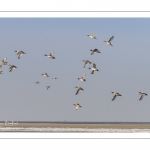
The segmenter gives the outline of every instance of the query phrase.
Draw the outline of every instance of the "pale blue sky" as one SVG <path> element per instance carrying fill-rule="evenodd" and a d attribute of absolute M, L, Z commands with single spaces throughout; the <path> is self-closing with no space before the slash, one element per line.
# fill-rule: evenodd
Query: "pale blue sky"
<path fill-rule="evenodd" d="M 11 18 L 4 19 L 0 18 L 0 61 L 6 56 L 9 64 L 14 64 L 19 68 L 9 73 L 9 66 L 3 66 L 3 72 L 0 76 L 1 85 L 0 89 L 1 93 L 0 108 L 0 120 L 37 121 L 125 121 L 145 121 L 149 122 L 150 106 L 149 90 L 150 84 L 150 72 L 148 66 L 150 62 L 150 51 L 149 49 L 150 37 L 149 33 L 150 29 L 150 18 L 123 18 L 125 19 L 117 18 L 59 18 L 55 19 L 49 18 L 29 18 L 31 19 Z M 90 65 L 83 69 L 84 63 L 81 61 L 87 59 L 96 64 L 100 71 L 91 76 L 91 70 L 87 69 Z M 15 50 L 21 50 L 28 54 L 23 55 L 21 59 L 18 59 Z M 98 48 L 102 54 L 90 55 L 90 49 Z M 111 102 L 113 95 L 111 92 L 119 92 L 123 96 L 117 97 L 115 101 Z M 114 38 L 112 42 L 112 47 L 105 44 L 103 41 L 108 40 L 113 34 Z M 49 52 L 54 51 L 55 60 L 47 58 L 43 55 L 51 53 Z M 81 82 L 76 79 L 86 72 L 86 82 Z M 137 93 L 141 91 L 149 95 L 139 102 L 140 95 Z M 91 39 L 85 35 L 95 33 L 98 40 Z M 81 86 L 84 90 L 77 95 L 75 86 Z M 72 104 L 79 103 L 82 107 L 77 112 Z M 46 72 L 51 76 L 48 78 L 44 77 L 40 74 Z M 41 81 L 39 85 L 33 84 L 37 81 Z M 46 90 L 47 85 L 51 86 L 50 90 Z M 52 77 L 59 77 L 55 82 Z"/>

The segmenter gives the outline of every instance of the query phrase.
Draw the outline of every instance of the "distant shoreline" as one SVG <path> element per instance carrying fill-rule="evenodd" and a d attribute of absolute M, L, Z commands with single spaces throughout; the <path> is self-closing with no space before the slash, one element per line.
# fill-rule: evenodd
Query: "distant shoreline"
<path fill-rule="evenodd" d="M 14 123 L 18 122 L 19 123 L 30 123 L 34 124 L 39 123 L 44 123 L 44 124 L 46 123 L 51 124 L 49 123 L 54 124 L 150 124 L 150 122 L 91 122 L 87 121 L 83 122 L 77 121 L 76 122 L 72 121 L 13 121 Z M 0 123 L 5 123 L 5 121 L 0 121 Z M 12 123 L 10 122 L 13 122 L 8 120 L 7 122 Z"/>
<path fill-rule="evenodd" d="M 137 124 L 133 123 L 132 124 L 130 123 L 123 123 L 125 124 L 121 123 L 122 124 L 114 123 L 101 123 L 97 124 L 93 123 L 39 123 L 41 122 L 37 123 L 34 122 L 30 123 L 24 123 L 18 122 L 18 124 L 11 124 L 5 125 L 5 123 L 1 123 L 0 125 L 1 127 L 5 127 L 8 128 L 6 127 L 21 128 L 85 128 L 94 129 L 98 128 L 113 129 L 150 129 L 150 123 L 135 123 Z"/>

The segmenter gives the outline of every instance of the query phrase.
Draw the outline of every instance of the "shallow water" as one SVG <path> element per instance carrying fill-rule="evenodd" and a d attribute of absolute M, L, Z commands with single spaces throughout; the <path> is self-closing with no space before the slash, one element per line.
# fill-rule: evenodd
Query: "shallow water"
<path fill-rule="evenodd" d="M 81 128 L 48 128 L 50 127 L 46 128 L 31 128 L 15 127 L 0 127 L 0 132 L 56 132 L 60 133 L 73 132 L 80 132 L 95 133 L 150 133 L 150 129 L 109 129 L 99 128 L 95 129 Z"/>

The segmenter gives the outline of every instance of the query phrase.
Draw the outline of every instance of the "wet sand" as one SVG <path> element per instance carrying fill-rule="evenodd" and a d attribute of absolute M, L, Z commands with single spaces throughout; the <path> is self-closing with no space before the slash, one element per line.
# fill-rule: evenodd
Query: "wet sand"
<path fill-rule="evenodd" d="M 1 124 L 1 127 L 15 127 L 13 128 L 17 127 L 30 128 L 35 128 L 33 127 L 38 128 L 86 128 L 93 129 L 100 128 L 115 129 L 150 129 L 150 124 L 69 124 L 63 123 L 65 124 L 61 123 L 18 123 L 18 125 L 16 124 L 17 125 L 12 125 L 10 124 L 6 126 L 7 125 Z"/>

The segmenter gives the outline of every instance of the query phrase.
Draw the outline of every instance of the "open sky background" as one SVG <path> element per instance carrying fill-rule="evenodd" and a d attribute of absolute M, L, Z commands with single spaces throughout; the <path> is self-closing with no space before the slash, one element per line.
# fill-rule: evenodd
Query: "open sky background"
<path fill-rule="evenodd" d="M 9 18 L 1 19 L 0 20 L 0 61 L 5 57 L 7 57 L 8 64 L 15 64 L 18 68 L 9 73 L 9 66 L 4 65 L 2 68 L 4 74 L 0 74 L 0 80 L 1 84 L 0 89 L 1 93 L 0 104 L 0 121 L 8 120 L 19 121 L 125 121 L 150 122 L 150 99 L 149 94 L 150 84 L 150 71 L 149 67 L 150 61 L 150 19 L 146 18 L 59 18 Z M 84 63 L 81 61 L 87 59 L 96 64 L 100 71 L 92 75 L 88 67 L 92 67 L 92 64 L 83 69 Z M 19 59 L 14 50 L 23 50 L 26 54 Z M 113 46 L 106 45 L 103 41 L 108 40 L 111 36 L 115 36 L 112 42 Z M 140 96 L 138 92 L 142 91 L 149 95 L 141 101 L 139 101 Z M 117 97 L 115 101 L 111 101 L 113 97 L 112 92 L 119 92 L 123 96 Z M 97 54 L 91 55 L 89 50 L 98 48 L 102 54 Z M 48 54 L 53 51 L 56 59 L 49 59 L 43 55 Z M 86 73 L 86 82 L 80 82 L 77 78 L 82 76 L 83 73 Z M 95 33 L 98 40 L 90 39 L 87 35 L 93 32 Z M 75 95 L 76 90 L 75 86 L 81 86 L 84 90 Z M 83 107 L 76 111 L 73 103 L 78 103 Z M 47 72 L 50 78 L 43 77 L 41 74 Z M 46 90 L 47 85 L 51 86 L 50 90 Z M 52 80 L 53 77 L 57 77 L 59 80 Z M 40 85 L 35 84 L 36 80 L 40 82 Z"/>

